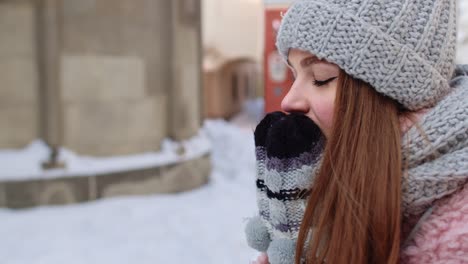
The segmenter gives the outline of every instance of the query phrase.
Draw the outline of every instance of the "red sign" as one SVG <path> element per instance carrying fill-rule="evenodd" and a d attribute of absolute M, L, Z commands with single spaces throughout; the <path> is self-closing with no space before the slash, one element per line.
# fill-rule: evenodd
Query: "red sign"
<path fill-rule="evenodd" d="M 282 100 L 289 90 L 293 82 L 293 77 L 291 72 L 277 50 L 275 45 L 277 33 L 282 19 L 282 15 L 286 12 L 287 8 L 272 7 L 270 8 L 266 7 L 265 14 L 265 44 L 264 63 L 265 107 L 265 112 L 267 113 L 275 111 L 281 111 L 281 102 Z"/>

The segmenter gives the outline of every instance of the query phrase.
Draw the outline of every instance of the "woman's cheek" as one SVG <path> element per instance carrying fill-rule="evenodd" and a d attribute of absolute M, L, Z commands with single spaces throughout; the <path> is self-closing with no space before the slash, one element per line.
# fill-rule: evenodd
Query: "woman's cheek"
<path fill-rule="evenodd" d="M 328 135 L 331 130 L 333 122 L 333 116 L 334 108 L 333 101 L 327 100 L 321 100 L 317 102 L 316 103 L 314 109 L 315 114 L 320 124 L 319 125 L 323 132 Z"/>

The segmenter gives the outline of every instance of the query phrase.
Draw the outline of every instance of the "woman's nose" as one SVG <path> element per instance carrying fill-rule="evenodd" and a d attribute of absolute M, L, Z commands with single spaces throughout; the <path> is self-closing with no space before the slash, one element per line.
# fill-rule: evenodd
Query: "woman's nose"
<path fill-rule="evenodd" d="M 291 113 L 293 112 L 305 114 L 309 112 L 310 108 L 306 98 L 297 88 L 293 86 L 283 99 L 281 103 L 281 108 L 284 112 Z"/>

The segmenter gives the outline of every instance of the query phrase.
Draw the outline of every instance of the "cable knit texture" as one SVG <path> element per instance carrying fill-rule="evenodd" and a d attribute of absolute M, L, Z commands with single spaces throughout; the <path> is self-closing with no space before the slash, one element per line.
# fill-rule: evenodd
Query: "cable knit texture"
<path fill-rule="evenodd" d="M 409 109 L 416 110 L 433 106 L 451 90 L 448 83 L 454 68 L 456 41 L 456 0 L 298 0 L 290 8 L 284 17 L 277 38 L 277 48 L 286 61 L 290 48 L 296 48 L 310 52 L 320 58 L 336 64 L 349 74 L 370 84 L 378 91 L 396 100 Z"/>
<path fill-rule="evenodd" d="M 281 112 L 275 112 L 267 115 L 257 126 L 254 133 L 256 146 L 257 176 L 256 180 L 259 215 L 250 219 L 246 226 L 245 230 L 248 244 L 253 248 L 267 253 L 271 264 L 291 264 L 294 259 L 294 251 L 301 222 L 304 214 L 306 199 L 309 193 L 318 164 L 325 143 L 325 139 L 318 126 L 310 119 L 304 115 L 296 114 L 287 115 Z"/>
<path fill-rule="evenodd" d="M 408 218 L 421 214 L 429 208 L 433 202 L 457 191 L 467 182 L 468 169 L 468 77 L 456 78 L 452 82 L 452 92 L 427 113 L 419 122 L 419 126 L 414 126 L 403 136 L 402 151 L 404 158 L 404 163 L 408 168 L 402 181 L 403 189 L 403 217 Z"/>
<path fill-rule="evenodd" d="M 468 65 L 459 65 L 450 83 L 454 91 L 435 108 L 422 119 L 422 129 L 428 134 L 426 139 L 417 136 L 416 128 L 410 130 L 411 134 L 406 139 L 405 155 L 410 168 L 408 177 L 404 179 L 403 184 L 404 195 L 403 200 L 403 237 L 406 242 L 402 245 L 401 258 L 401 263 L 450 263 L 457 264 L 468 263 L 468 133 Z M 430 153 L 430 155 L 420 155 L 424 152 Z"/>

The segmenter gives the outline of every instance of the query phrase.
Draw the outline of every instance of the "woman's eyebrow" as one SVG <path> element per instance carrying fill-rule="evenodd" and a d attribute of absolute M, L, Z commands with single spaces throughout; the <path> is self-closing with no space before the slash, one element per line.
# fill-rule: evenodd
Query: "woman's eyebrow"
<path fill-rule="evenodd" d="M 309 57 L 302 59 L 300 63 L 301 67 L 304 68 L 310 66 L 312 64 L 320 63 L 324 63 L 325 62 L 321 60 L 315 56 L 309 56 Z"/>
<path fill-rule="evenodd" d="M 301 60 L 300 64 L 301 68 L 305 68 L 313 64 L 322 63 L 328 63 L 325 61 L 320 59 L 313 55 L 308 57 L 307 57 Z M 286 60 L 287 64 L 290 68 L 294 70 L 295 69 L 293 65 L 292 64 L 289 59 Z"/>

